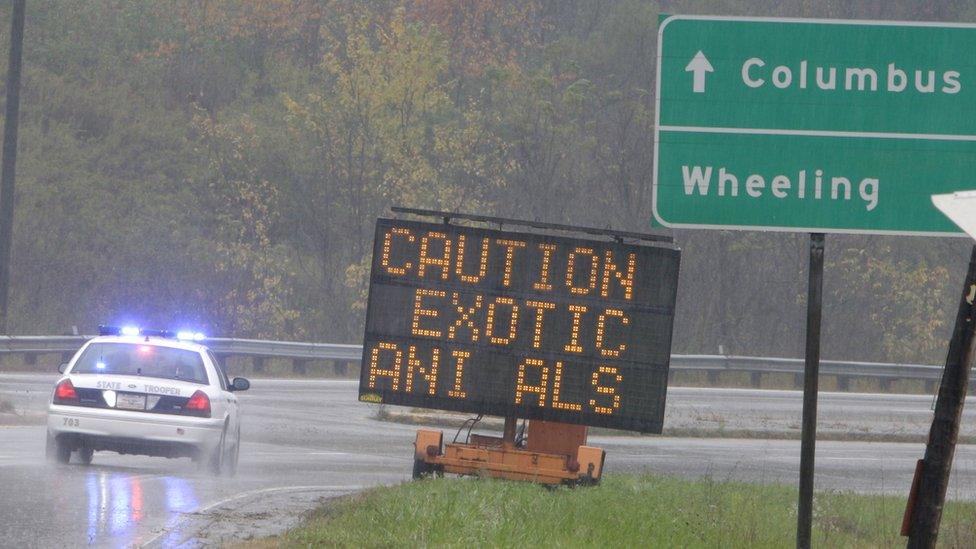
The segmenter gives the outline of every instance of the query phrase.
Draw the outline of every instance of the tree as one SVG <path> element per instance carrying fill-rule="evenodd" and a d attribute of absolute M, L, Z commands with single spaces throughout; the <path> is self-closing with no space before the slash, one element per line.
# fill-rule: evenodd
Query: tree
<path fill-rule="evenodd" d="M 277 221 L 279 193 L 276 185 L 260 176 L 252 162 L 253 152 L 262 146 L 250 120 L 246 116 L 229 124 L 217 123 L 202 113 L 193 118 L 195 126 L 200 132 L 210 162 L 207 177 L 210 193 L 210 205 L 215 213 L 212 238 L 215 244 L 212 266 L 215 274 L 223 282 L 219 286 L 223 294 L 216 298 L 221 332 L 250 337 L 273 338 L 281 334 L 300 335 L 294 326 L 301 313 L 292 306 L 291 274 L 286 254 L 271 238 Z"/>

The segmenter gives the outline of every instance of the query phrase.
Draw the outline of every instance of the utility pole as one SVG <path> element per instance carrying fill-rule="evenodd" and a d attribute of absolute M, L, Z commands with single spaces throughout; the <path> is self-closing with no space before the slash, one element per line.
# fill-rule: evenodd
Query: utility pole
<path fill-rule="evenodd" d="M 0 171 L 0 334 L 7 334 L 8 296 L 12 242 L 14 198 L 15 190 L 15 173 L 19 116 L 19 101 L 21 82 L 21 72 L 25 18 L 25 0 L 12 0 L 11 35 L 6 92 L 6 101 L 2 161 Z"/>
<path fill-rule="evenodd" d="M 976 326 L 976 245 L 972 252 L 953 331 L 928 442 L 923 462 L 915 501 L 911 503 L 909 521 L 910 526 L 908 547 L 914 549 L 927 549 L 935 547 L 966 395 L 969 383 L 969 371 L 973 361 Z"/>

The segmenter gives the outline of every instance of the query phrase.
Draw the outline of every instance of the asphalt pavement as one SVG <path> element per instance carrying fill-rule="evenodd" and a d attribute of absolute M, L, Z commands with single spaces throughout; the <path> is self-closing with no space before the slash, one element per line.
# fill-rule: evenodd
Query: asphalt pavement
<path fill-rule="evenodd" d="M 0 426 L 0 547 L 127 546 L 190 546 L 278 533 L 297 523 L 303 511 L 328 498 L 409 479 L 414 427 L 376 420 L 377 406 L 357 402 L 357 382 L 348 380 L 255 380 L 250 391 L 240 394 L 244 414 L 239 474 L 233 479 L 211 477 L 186 460 L 97 453 L 92 465 L 53 466 L 44 461 L 44 427 L 40 425 Z M 777 437 L 799 428 L 801 397 L 800 392 L 730 389 L 669 388 L 666 428 L 711 432 L 719 437 L 595 436 L 589 442 L 607 449 L 607 472 L 647 472 L 745 481 L 796 484 L 800 442 L 770 438 L 724 438 L 720 435 L 765 432 Z M 816 488 L 888 494 L 892 505 L 903 505 L 915 463 L 925 450 L 921 442 L 906 443 L 821 440 L 817 447 Z M 819 430 L 836 434 L 924 435 L 931 419 L 931 396 L 821 393 Z M 29 413 L 42 414 L 57 375 L 0 374 L 0 395 Z M 958 446 L 949 493 L 951 498 L 976 500 L 976 446 Z M 964 414 L 965 434 L 973 431 L 975 409 Z"/>

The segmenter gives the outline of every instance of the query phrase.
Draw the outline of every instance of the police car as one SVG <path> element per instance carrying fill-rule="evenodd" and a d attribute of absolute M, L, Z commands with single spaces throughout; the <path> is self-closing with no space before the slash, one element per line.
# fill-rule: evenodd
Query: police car
<path fill-rule="evenodd" d="M 228 379 L 222 365 L 208 348 L 199 343 L 204 338 L 200 333 L 162 331 L 133 328 L 100 327 L 100 335 L 88 341 L 60 370 L 63 375 L 56 384 L 49 407 L 46 455 L 52 462 L 69 463 L 73 453 L 80 464 L 90 464 L 96 451 L 168 457 L 188 457 L 213 473 L 236 474 L 240 442 L 240 411 L 236 392 L 247 390 L 251 384 L 244 378 Z"/>

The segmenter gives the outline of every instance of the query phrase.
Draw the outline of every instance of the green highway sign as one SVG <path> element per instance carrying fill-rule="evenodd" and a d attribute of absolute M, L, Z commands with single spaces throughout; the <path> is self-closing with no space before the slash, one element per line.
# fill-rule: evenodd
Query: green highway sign
<path fill-rule="evenodd" d="M 653 210 L 658 223 L 671 227 L 954 236 L 964 234 L 933 206 L 929 196 L 976 188 L 976 25 L 858 21 L 684 16 L 666 16 L 659 26 Z"/>

